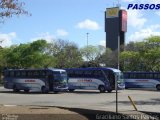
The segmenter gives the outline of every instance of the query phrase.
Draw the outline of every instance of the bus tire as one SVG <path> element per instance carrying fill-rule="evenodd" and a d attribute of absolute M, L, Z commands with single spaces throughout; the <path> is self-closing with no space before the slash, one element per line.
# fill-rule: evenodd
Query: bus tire
<path fill-rule="evenodd" d="M 105 91 L 105 89 L 104 85 L 100 85 L 98 89 L 99 89 L 100 93 L 104 93 Z"/>
<path fill-rule="evenodd" d="M 107 89 L 108 93 L 110 93 L 112 92 L 112 89 L 108 90 Z"/>
<path fill-rule="evenodd" d="M 59 91 L 53 91 L 54 94 L 58 94 Z"/>
<path fill-rule="evenodd" d="M 13 92 L 19 92 L 21 90 L 17 89 L 17 86 L 15 85 L 13 87 Z"/>
<path fill-rule="evenodd" d="M 74 92 L 75 89 L 69 89 L 69 92 Z"/>
<path fill-rule="evenodd" d="M 44 93 L 48 93 L 48 91 L 45 86 L 42 86 L 41 88 L 41 92 Z"/>
<path fill-rule="evenodd" d="M 156 84 L 156 89 L 159 90 L 160 90 L 160 84 L 158 84 L 157 86 Z"/>
<path fill-rule="evenodd" d="M 29 91 L 29 89 L 24 90 L 25 93 L 28 93 Z"/>

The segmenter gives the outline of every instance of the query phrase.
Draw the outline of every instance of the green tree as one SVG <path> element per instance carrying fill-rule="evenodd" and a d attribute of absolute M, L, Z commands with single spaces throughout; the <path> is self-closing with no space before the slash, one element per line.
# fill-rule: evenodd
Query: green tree
<path fill-rule="evenodd" d="M 152 36 L 150 37 L 143 40 L 145 41 L 139 42 L 133 43 L 133 42 L 128 44 L 126 47 L 126 51 L 121 53 L 121 63 L 125 62 L 124 63 L 124 70 L 128 71 L 159 71 L 160 69 L 160 51 L 160 36 Z"/>
<path fill-rule="evenodd" d="M 31 43 L 25 44 L 21 44 L 18 46 L 13 46 L 11 47 L 9 52 L 6 55 L 8 65 L 6 66 L 10 67 L 23 68 L 30 67 L 32 68 L 45 67 L 49 65 L 54 65 L 49 61 L 53 61 L 54 64 L 54 58 L 46 53 L 46 50 L 48 46 L 48 43 L 44 40 L 38 40 L 36 41 L 35 41 Z"/>
<path fill-rule="evenodd" d="M 59 39 L 59 40 L 52 41 L 54 42 L 50 44 L 50 47 L 48 47 L 48 53 L 53 56 L 56 60 L 56 67 L 61 68 L 68 68 L 77 67 L 81 66 L 82 62 L 82 56 L 76 44 L 74 43 Z"/>
<path fill-rule="evenodd" d="M 98 47 L 96 46 L 88 45 L 90 46 L 86 46 L 80 49 L 82 55 L 85 60 L 89 61 L 93 61 L 97 58 L 95 57 L 98 57 L 100 52 L 99 51 Z"/>

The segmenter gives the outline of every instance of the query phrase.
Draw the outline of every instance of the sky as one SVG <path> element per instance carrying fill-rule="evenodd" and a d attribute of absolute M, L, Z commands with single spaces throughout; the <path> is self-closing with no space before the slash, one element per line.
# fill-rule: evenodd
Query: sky
<path fill-rule="evenodd" d="M 142 3 L 147 4 L 160 4 L 160 0 L 31 0 L 33 1 L 27 0 L 23 0 L 25 3 L 24 9 L 33 15 L 30 16 L 22 15 L 18 17 L 13 17 L 6 20 L 4 24 L 0 24 L 0 40 L 4 40 L 2 44 L 1 42 L 1 46 L 6 47 L 16 44 L 27 43 L 32 42 L 39 39 L 44 39 L 50 42 L 57 39 L 61 39 L 76 43 L 79 47 L 83 47 L 87 45 L 87 34 L 88 32 L 88 45 L 105 45 L 105 37 L 106 35 L 104 29 L 104 13 L 107 8 L 114 7 L 118 4 L 122 9 L 126 9 L 128 13 L 128 22 L 126 36 L 126 43 L 133 41 L 135 42 L 140 41 L 152 35 L 160 35 L 160 10 L 127 10 L 129 4 L 133 3 L 133 4 L 137 3 L 138 4 Z"/>

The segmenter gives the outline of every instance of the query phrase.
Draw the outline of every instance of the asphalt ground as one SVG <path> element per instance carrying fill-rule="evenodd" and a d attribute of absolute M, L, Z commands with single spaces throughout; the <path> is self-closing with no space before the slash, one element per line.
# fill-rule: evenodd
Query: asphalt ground
<path fill-rule="evenodd" d="M 5 89 L 2 87 L 0 87 L 0 103 L 1 107 L 0 112 L 5 108 L 6 109 L 8 108 L 10 114 L 10 108 L 7 107 L 10 106 L 21 106 L 22 108 L 25 106 L 48 107 L 53 109 L 58 108 L 64 110 L 64 109 L 73 112 L 80 114 L 85 119 L 89 119 L 92 117 L 88 117 L 92 114 L 95 113 L 97 114 L 91 115 L 98 119 L 102 118 L 107 118 L 109 117 L 104 115 L 109 115 L 116 114 L 116 103 L 115 90 L 111 93 L 99 93 L 99 91 L 91 90 L 78 90 L 74 92 L 70 93 L 71 92 L 62 92 L 58 94 L 51 93 L 45 94 L 41 94 L 40 92 L 36 92 L 24 93 L 23 91 L 18 93 L 15 93 L 10 90 Z M 155 90 L 141 90 L 133 89 L 131 90 L 122 90 L 118 92 L 118 114 L 122 115 L 125 119 L 124 115 L 128 115 L 126 116 L 132 115 L 132 119 L 133 118 L 137 119 L 143 117 L 148 118 L 144 115 L 154 116 L 153 117 L 158 119 L 157 116 L 159 117 L 160 111 L 160 92 Z M 135 103 L 136 106 L 138 110 L 136 112 L 130 101 L 128 98 L 129 95 Z M 99 112 L 99 116 L 94 116 L 98 114 Z M 3 114 L 5 113 L 3 110 Z M 43 110 L 45 109 L 40 109 Z M 64 113 L 66 112 L 61 112 Z M 25 113 L 28 114 L 30 113 Z"/>

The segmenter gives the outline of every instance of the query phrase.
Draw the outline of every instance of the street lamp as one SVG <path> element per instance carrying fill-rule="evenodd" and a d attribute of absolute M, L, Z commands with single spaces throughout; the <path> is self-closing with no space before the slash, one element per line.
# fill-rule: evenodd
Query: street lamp
<path fill-rule="evenodd" d="M 88 61 L 88 37 L 89 33 L 88 32 L 86 33 L 87 37 L 87 63 Z"/>
<path fill-rule="evenodd" d="M 89 33 L 86 33 L 87 37 L 87 49 L 88 47 L 88 37 Z"/>

